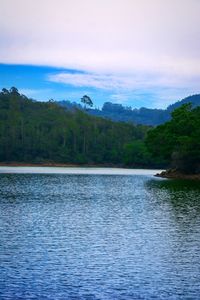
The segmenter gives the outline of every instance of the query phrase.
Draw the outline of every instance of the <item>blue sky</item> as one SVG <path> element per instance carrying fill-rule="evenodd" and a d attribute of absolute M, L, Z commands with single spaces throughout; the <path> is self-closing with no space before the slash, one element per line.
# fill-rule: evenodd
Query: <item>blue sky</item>
<path fill-rule="evenodd" d="M 49 99 L 78 101 L 85 93 L 90 96 L 97 107 L 101 106 L 105 101 L 109 101 L 135 107 L 165 108 L 170 104 L 192 94 L 200 93 L 200 21 L 199 17 L 200 1 L 196 0 L 150 0 L 84 0 L 33 0 L 1 0 L 0 37 L 0 88 L 15 86 L 23 93 L 32 98 L 45 101 Z"/>
<path fill-rule="evenodd" d="M 68 70 L 63 68 L 59 68 L 42 66 L 20 65 L 6 64 L 0 64 L 0 88 L 5 87 L 9 89 L 11 86 L 16 86 L 20 92 L 24 94 L 37 100 L 44 101 L 48 101 L 49 99 L 60 100 L 67 100 L 79 102 L 80 98 L 86 93 L 92 96 L 96 94 L 92 89 L 88 89 L 83 87 L 79 87 L 75 88 L 74 86 L 66 84 L 54 82 L 49 80 L 49 75 L 54 75 L 61 72 L 67 72 L 72 74 L 76 71 L 72 70 Z"/>
<path fill-rule="evenodd" d="M 13 86 L 17 87 L 19 91 L 29 97 L 42 101 L 47 101 L 52 98 L 55 100 L 67 100 L 79 102 L 81 97 L 85 94 L 89 95 L 92 99 L 96 107 L 101 107 L 104 102 L 109 101 L 116 103 L 121 103 L 125 105 L 135 107 L 148 106 L 150 107 L 154 97 L 154 93 L 146 90 L 139 90 L 134 93 L 130 92 L 125 88 L 121 94 L 121 88 L 101 88 L 102 78 L 99 79 L 99 85 L 92 82 L 88 83 L 88 77 L 85 82 L 76 83 L 77 77 L 71 81 L 71 84 L 63 83 L 51 77 L 61 74 L 72 76 L 86 76 L 87 74 L 78 70 L 73 70 L 61 68 L 40 66 L 5 64 L 0 64 L 0 89 L 4 87 L 8 89 Z"/>

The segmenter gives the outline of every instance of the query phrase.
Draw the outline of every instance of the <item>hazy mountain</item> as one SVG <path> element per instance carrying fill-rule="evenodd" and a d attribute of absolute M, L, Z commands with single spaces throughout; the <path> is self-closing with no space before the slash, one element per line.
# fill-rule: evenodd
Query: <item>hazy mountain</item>
<path fill-rule="evenodd" d="M 130 122 L 137 124 L 142 124 L 155 126 L 164 123 L 169 120 L 171 116 L 171 112 L 175 109 L 186 103 L 192 102 L 193 107 L 200 106 L 200 94 L 190 96 L 167 107 L 167 109 L 152 109 L 143 107 L 139 109 L 134 109 L 130 107 L 126 107 L 121 104 L 117 104 L 109 102 L 105 102 L 102 109 L 86 109 L 89 114 L 106 118 L 116 121 Z M 60 101 L 59 104 L 70 109 L 78 107 L 80 109 L 81 106 L 73 102 L 67 101 Z"/>
<path fill-rule="evenodd" d="M 180 101 L 177 102 L 169 106 L 168 106 L 167 110 L 170 111 L 170 112 L 184 104 L 191 102 L 193 107 L 195 107 L 200 106 L 200 94 L 196 94 L 196 95 L 189 96 Z"/>

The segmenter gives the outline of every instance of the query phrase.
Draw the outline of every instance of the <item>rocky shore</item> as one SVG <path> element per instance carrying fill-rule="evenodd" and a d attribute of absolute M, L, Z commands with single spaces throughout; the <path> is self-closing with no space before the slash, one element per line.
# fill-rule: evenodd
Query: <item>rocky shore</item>
<path fill-rule="evenodd" d="M 170 169 L 165 171 L 164 171 L 160 173 L 158 173 L 154 176 L 159 177 L 165 178 L 178 179 L 185 179 L 196 180 L 200 180 L 200 174 L 187 174 L 183 173 L 176 169 Z"/>

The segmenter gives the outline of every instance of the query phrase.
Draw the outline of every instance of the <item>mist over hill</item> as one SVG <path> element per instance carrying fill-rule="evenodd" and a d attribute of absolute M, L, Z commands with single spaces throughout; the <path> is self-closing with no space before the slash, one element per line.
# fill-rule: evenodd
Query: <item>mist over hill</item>
<path fill-rule="evenodd" d="M 136 124 L 141 124 L 155 126 L 162 124 L 170 120 L 171 116 L 171 112 L 182 105 L 188 103 L 192 103 L 192 108 L 200 106 L 200 94 L 196 94 L 185 98 L 184 99 L 173 104 L 167 107 L 167 109 L 152 109 L 143 107 L 139 109 L 124 106 L 121 104 L 117 104 L 109 102 L 105 102 L 102 109 L 96 109 L 88 108 L 87 113 L 91 115 L 103 117 L 111 120 L 116 121 L 128 122 Z M 57 102 L 62 106 L 67 108 L 71 110 L 75 108 L 84 109 L 81 105 L 77 103 L 68 101 L 61 101 Z"/>

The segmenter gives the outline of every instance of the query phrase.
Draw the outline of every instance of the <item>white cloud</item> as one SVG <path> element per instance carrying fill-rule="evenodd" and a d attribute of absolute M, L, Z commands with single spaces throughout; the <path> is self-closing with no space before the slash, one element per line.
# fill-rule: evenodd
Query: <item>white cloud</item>
<path fill-rule="evenodd" d="M 108 74 L 84 73 L 76 73 L 60 72 L 62 73 L 52 74 L 54 75 L 49 75 L 47 79 L 50 81 L 68 84 L 79 87 L 86 87 L 102 89 L 109 90 L 127 89 L 133 86 L 133 82 L 131 85 L 131 79 L 126 76 L 119 76 Z"/>
<path fill-rule="evenodd" d="M 26 63 L 58 66 L 96 72 L 102 71 L 107 72 L 153 71 L 151 70 L 172 73 L 200 74 L 200 21 L 199 17 L 200 1 L 194 0 L 150 0 L 100 0 L 41 0 L 1 0 L 0 36 L 1 40 L 0 61 L 14 63 Z"/>
<path fill-rule="evenodd" d="M 154 73 L 142 74 L 144 73 L 130 74 L 113 74 L 91 73 L 81 73 L 59 72 L 55 74 L 50 74 L 46 77 L 48 81 L 84 88 L 91 88 L 98 89 L 98 94 L 101 90 L 110 94 L 108 100 L 117 103 L 123 103 L 129 105 L 132 103 L 133 107 L 145 106 L 150 107 L 166 108 L 170 104 L 191 94 L 199 93 L 200 89 L 199 83 L 200 81 L 200 77 L 192 78 L 183 75 L 175 76 L 164 75 Z M 91 89 L 89 93 L 91 94 Z"/>
<path fill-rule="evenodd" d="M 173 88 L 176 89 L 185 87 L 186 88 L 190 86 L 195 90 L 199 88 L 199 84 L 200 76 L 195 78 L 191 78 L 188 76 L 181 75 L 177 76 L 172 76 L 153 73 L 144 74 L 140 72 L 136 74 L 115 74 L 93 73 L 78 73 L 64 72 L 60 72 L 55 74 L 50 74 L 47 76 L 47 80 L 54 82 L 67 84 L 78 87 L 85 87 L 117 91 L 125 90 L 129 91 L 137 89 L 145 89 L 157 88 L 160 86 L 165 89 Z"/>
<path fill-rule="evenodd" d="M 1 0 L 0 37 L 1 42 L 0 55 L 0 63 L 12 63 L 55 66 L 85 71 L 85 73 L 75 74 L 62 73 L 51 75 L 50 80 L 70 84 L 76 86 L 84 86 L 105 89 L 131 89 L 161 87 L 174 88 L 178 89 L 183 86 L 192 91 L 196 91 L 200 77 L 200 1 L 196 0 L 108 0 L 14 0 Z"/>

